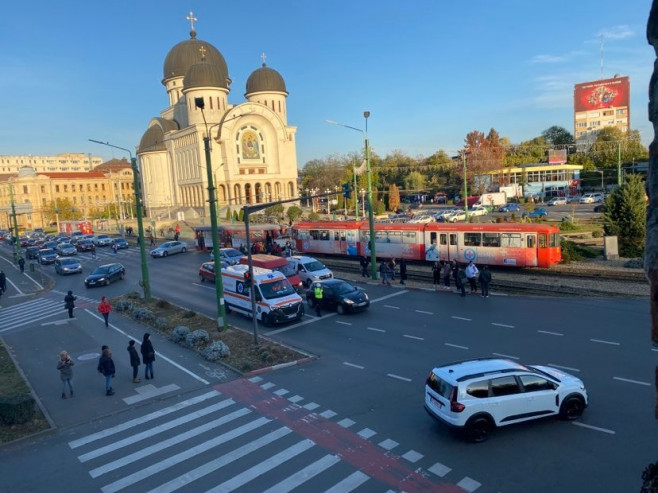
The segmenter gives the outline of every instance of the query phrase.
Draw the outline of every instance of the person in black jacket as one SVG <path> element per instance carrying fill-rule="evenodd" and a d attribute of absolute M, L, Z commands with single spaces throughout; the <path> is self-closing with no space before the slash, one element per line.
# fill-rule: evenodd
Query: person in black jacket
<path fill-rule="evenodd" d="M 64 299 L 65 303 L 65 307 L 68 311 L 69 318 L 74 318 L 73 314 L 73 310 L 75 307 L 74 301 L 77 299 L 76 295 L 75 297 L 70 289 Z"/>
<path fill-rule="evenodd" d="M 461 290 L 461 297 L 465 297 L 465 287 L 464 283 L 466 278 L 464 271 L 459 268 L 458 262 L 453 262 L 453 266 L 452 275 L 456 285 L 457 289 Z"/>
<path fill-rule="evenodd" d="M 362 255 L 360 259 L 360 261 L 361 273 L 362 277 L 368 277 L 368 271 L 369 259 L 366 255 Z"/>
<path fill-rule="evenodd" d="M 405 286 L 405 282 L 407 278 L 407 273 L 406 271 L 407 267 L 406 260 L 403 258 L 400 259 L 399 267 L 400 279 L 400 284 Z"/>
<path fill-rule="evenodd" d="M 142 356 L 142 360 L 145 366 L 145 378 L 146 380 L 154 378 L 153 371 L 153 363 L 155 360 L 155 354 L 153 346 L 150 337 L 150 333 L 145 333 L 143 337 L 143 341 L 140 349 Z"/>
<path fill-rule="evenodd" d="M 110 396 L 114 394 L 114 391 L 111 385 L 112 378 L 114 378 L 116 372 L 114 363 L 112 358 L 112 354 L 108 346 L 103 346 L 102 353 L 101 357 L 100 357 L 97 369 L 105 378 L 105 385 L 106 395 Z"/>
<path fill-rule="evenodd" d="M 141 363 L 139 356 L 135 348 L 135 341 L 131 339 L 127 348 L 130 356 L 130 363 L 133 370 L 133 382 L 138 384 L 141 380 L 138 377 L 138 368 Z"/>
<path fill-rule="evenodd" d="M 489 285 L 492 278 L 491 271 L 489 270 L 487 265 L 483 265 L 479 273 L 479 280 L 481 287 L 482 297 L 489 297 Z"/>

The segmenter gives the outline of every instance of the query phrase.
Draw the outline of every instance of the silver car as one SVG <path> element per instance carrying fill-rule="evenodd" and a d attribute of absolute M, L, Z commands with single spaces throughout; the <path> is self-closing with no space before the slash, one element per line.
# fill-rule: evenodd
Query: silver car
<path fill-rule="evenodd" d="M 150 251 L 150 255 L 154 258 L 161 257 L 166 257 L 169 255 L 179 253 L 185 253 L 188 247 L 186 243 L 179 241 L 169 241 L 164 243 L 158 247 Z"/>
<path fill-rule="evenodd" d="M 82 266 L 80 262 L 76 259 L 72 258 L 57 258 L 55 261 L 55 271 L 57 274 L 64 275 L 79 273 L 82 273 Z"/>
<path fill-rule="evenodd" d="M 77 250 L 75 246 L 69 243 L 66 243 L 62 242 L 57 246 L 56 251 L 57 255 L 61 257 L 64 256 L 70 256 L 75 255 L 77 254 Z"/>

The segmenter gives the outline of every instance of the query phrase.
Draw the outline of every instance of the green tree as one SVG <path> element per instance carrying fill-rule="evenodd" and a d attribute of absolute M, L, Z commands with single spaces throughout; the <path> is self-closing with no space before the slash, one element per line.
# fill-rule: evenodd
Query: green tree
<path fill-rule="evenodd" d="M 604 229 L 605 234 L 611 236 L 617 236 L 620 256 L 625 257 L 637 257 L 643 255 L 646 235 L 646 208 L 644 183 L 639 175 L 629 175 L 626 182 L 605 199 L 605 210 L 603 215 Z"/>
<path fill-rule="evenodd" d="M 288 208 L 286 212 L 286 216 L 293 222 L 302 215 L 303 212 L 301 208 L 293 205 Z"/>
<path fill-rule="evenodd" d="M 283 215 L 284 209 L 284 208 L 283 204 L 277 204 L 267 208 L 264 210 L 265 214 L 266 214 L 270 216 L 275 216 L 279 217 L 279 216 Z"/>
<path fill-rule="evenodd" d="M 400 195 L 399 188 L 395 184 L 391 184 L 389 187 L 388 202 L 389 206 L 389 210 L 393 211 L 397 210 L 400 204 Z"/>
<path fill-rule="evenodd" d="M 541 135 L 545 140 L 549 144 L 553 146 L 564 145 L 572 144 L 574 141 L 574 137 L 569 131 L 562 127 L 558 126 L 552 126 L 547 129 L 543 131 Z"/>
<path fill-rule="evenodd" d="M 623 132 L 619 129 L 615 127 L 607 127 L 600 130 L 589 152 L 597 168 L 616 167 L 619 162 L 624 163 L 629 163 L 648 159 L 648 150 L 641 144 L 640 133 L 636 130 L 632 130 L 628 132 Z"/>
<path fill-rule="evenodd" d="M 228 221 L 230 221 L 232 216 L 231 209 L 230 207 L 227 207 L 225 218 Z"/>
<path fill-rule="evenodd" d="M 413 171 L 407 175 L 404 179 L 404 186 L 406 190 L 421 191 L 425 189 L 425 177 L 421 173 L 417 171 Z"/>
<path fill-rule="evenodd" d="M 241 222 L 245 221 L 244 220 L 244 210 L 242 207 L 239 212 L 238 220 Z"/>

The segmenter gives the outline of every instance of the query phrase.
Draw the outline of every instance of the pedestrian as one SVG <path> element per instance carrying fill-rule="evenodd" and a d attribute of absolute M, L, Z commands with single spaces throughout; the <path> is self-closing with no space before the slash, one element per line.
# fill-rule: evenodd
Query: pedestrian
<path fill-rule="evenodd" d="M 440 284 L 442 268 L 442 263 L 438 262 L 440 261 L 435 261 L 432 265 L 432 269 L 433 283 L 435 290 L 437 290 Z"/>
<path fill-rule="evenodd" d="M 284 252 L 285 257 L 289 257 L 292 255 L 292 251 L 289 240 L 287 241 L 285 245 Z"/>
<path fill-rule="evenodd" d="M 491 271 L 489 270 L 487 265 L 483 265 L 481 270 L 479 274 L 479 279 L 482 293 L 482 297 L 489 297 L 489 285 L 492 278 Z"/>
<path fill-rule="evenodd" d="M 362 255 L 359 262 L 360 262 L 361 272 L 362 277 L 368 277 L 368 272 L 369 259 L 366 255 Z"/>
<path fill-rule="evenodd" d="M 133 375 L 132 375 L 134 383 L 138 383 L 141 381 L 138 377 L 138 368 L 141 363 L 139 356 L 135 348 L 135 340 L 131 339 L 127 348 L 130 356 L 130 364 L 133 370 Z"/>
<path fill-rule="evenodd" d="M 456 288 L 461 291 L 461 297 L 465 297 L 465 287 L 464 283 L 465 279 L 465 275 L 464 271 L 460 269 L 456 261 L 454 261 L 452 269 L 452 276 L 455 282 Z"/>
<path fill-rule="evenodd" d="M 450 262 L 444 262 L 444 264 L 441 270 L 441 276 L 443 279 L 444 285 L 444 289 L 449 290 L 450 290 L 450 286 L 451 268 Z"/>
<path fill-rule="evenodd" d="M 178 241 L 179 237 L 179 233 L 177 232 L 175 232 L 174 237 L 174 241 Z"/>
<path fill-rule="evenodd" d="M 389 286 L 391 285 L 388 278 L 389 270 L 388 264 L 385 259 L 383 259 L 380 264 L 380 268 L 379 268 L 382 279 L 382 284 Z"/>
<path fill-rule="evenodd" d="M 74 318 L 73 314 L 73 310 L 75 307 L 75 303 L 74 303 L 77 298 L 76 295 L 75 297 L 70 289 L 64 299 L 65 303 L 65 307 L 68 311 L 69 318 Z"/>
<path fill-rule="evenodd" d="M 392 281 L 395 281 L 395 273 L 396 267 L 395 258 L 391 258 L 388 263 L 389 274 Z"/>
<path fill-rule="evenodd" d="M 0 294 L 4 293 L 6 290 L 6 277 L 5 273 L 1 270 L 0 271 Z"/>
<path fill-rule="evenodd" d="M 18 263 L 20 270 L 21 274 L 25 273 L 24 272 L 25 265 L 25 261 L 23 257 L 21 257 L 18 259 Z"/>
<path fill-rule="evenodd" d="M 59 355 L 59 359 L 57 365 L 57 370 L 59 370 L 62 383 L 62 390 L 61 399 L 67 399 L 66 393 L 67 385 L 69 390 L 71 399 L 74 395 L 74 393 L 72 385 L 74 361 L 70 357 L 66 350 L 62 350 Z"/>
<path fill-rule="evenodd" d="M 109 301 L 110 300 L 107 300 L 105 296 L 102 296 L 101 302 L 99 304 L 97 309 L 102 315 L 104 319 L 106 327 L 109 327 L 109 314 L 112 310 L 112 307 Z"/>
<path fill-rule="evenodd" d="M 314 285 L 313 290 L 314 304 L 317 316 L 321 318 L 321 306 L 323 298 L 323 287 L 321 283 L 316 282 Z"/>
<path fill-rule="evenodd" d="M 145 366 L 145 378 L 146 380 L 154 378 L 153 371 L 153 363 L 155 360 L 155 354 L 153 346 L 150 337 L 150 333 L 144 333 L 142 344 L 140 349 L 142 356 L 142 360 Z"/>
<path fill-rule="evenodd" d="M 469 284 L 470 288 L 470 294 L 477 294 L 477 284 L 476 284 L 479 271 L 476 265 L 471 260 L 467 266 L 465 270 L 465 274 Z"/>
<path fill-rule="evenodd" d="M 97 371 L 102 374 L 105 378 L 105 384 L 106 396 L 110 396 L 115 393 L 112 387 L 111 382 L 114 377 L 116 372 L 114 363 L 112 358 L 112 354 L 110 348 L 104 345 L 102 350 L 102 354 L 98 361 Z"/>
<path fill-rule="evenodd" d="M 407 274 L 406 269 L 407 269 L 406 260 L 403 258 L 400 259 L 399 267 L 400 279 L 400 284 L 405 286 L 405 282 L 407 278 Z"/>
<path fill-rule="evenodd" d="M 97 257 L 96 256 L 96 249 L 95 244 L 92 244 L 91 247 L 91 256 L 94 261 Z"/>
<path fill-rule="evenodd" d="M 154 238 L 153 234 L 150 234 L 150 246 L 152 247 L 156 246 L 155 238 Z"/>
<path fill-rule="evenodd" d="M 112 246 L 112 250 L 113 249 L 115 255 L 119 254 L 118 253 L 118 246 L 115 242 Z"/>

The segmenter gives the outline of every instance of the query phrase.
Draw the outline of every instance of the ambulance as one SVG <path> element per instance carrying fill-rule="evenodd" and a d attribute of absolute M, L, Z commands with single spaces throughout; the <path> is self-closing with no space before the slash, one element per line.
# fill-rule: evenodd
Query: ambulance
<path fill-rule="evenodd" d="M 255 292 L 257 319 L 267 326 L 292 321 L 300 320 L 304 314 L 304 302 L 283 273 L 253 266 L 253 278 L 251 285 Z M 250 317 L 252 316 L 252 310 L 248 278 L 248 265 L 233 265 L 221 269 L 226 308 L 227 312 L 234 311 Z"/>

